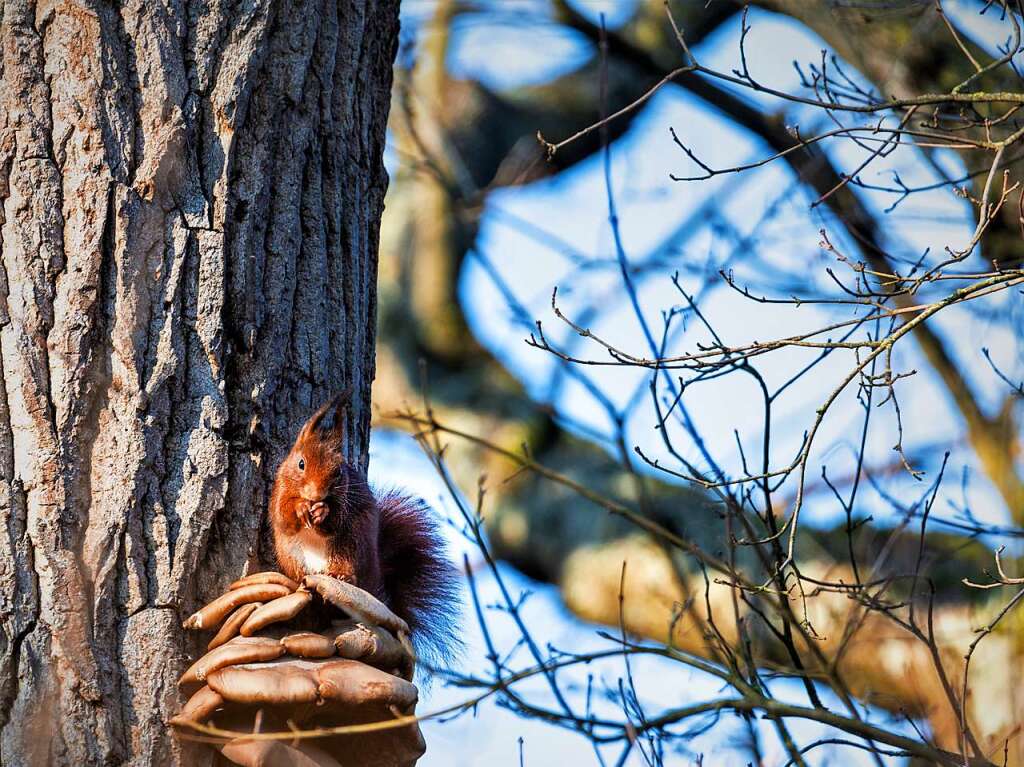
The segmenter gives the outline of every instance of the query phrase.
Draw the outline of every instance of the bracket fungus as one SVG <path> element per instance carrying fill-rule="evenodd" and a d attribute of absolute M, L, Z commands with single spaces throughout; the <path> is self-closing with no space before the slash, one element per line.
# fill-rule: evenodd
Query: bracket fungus
<path fill-rule="evenodd" d="M 179 688 L 191 698 L 170 722 L 185 739 L 191 733 L 216 742 L 219 764 L 258 765 L 405 767 L 415 764 L 426 748 L 416 721 L 386 728 L 376 725 L 414 714 L 419 692 L 411 682 L 415 665 L 408 625 L 377 599 L 357 587 L 328 576 L 307 576 L 301 585 L 276 572 L 261 572 L 234 581 L 226 592 L 185 621 L 184 628 L 217 630 L 206 651 L 179 679 Z M 368 725 L 356 734 L 333 731 L 349 725 Z"/>

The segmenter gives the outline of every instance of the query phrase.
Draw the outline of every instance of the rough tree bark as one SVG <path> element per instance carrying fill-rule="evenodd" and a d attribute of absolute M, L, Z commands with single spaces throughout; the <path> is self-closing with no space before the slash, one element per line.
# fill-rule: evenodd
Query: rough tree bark
<path fill-rule="evenodd" d="M 174 682 L 193 647 L 179 628 L 183 617 L 262 557 L 261 524 L 271 472 L 296 422 L 330 391 L 352 387 L 348 452 L 365 466 L 374 361 L 376 254 L 386 177 L 382 156 L 398 25 L 397 0 L 206 2 L 8 2 L 0 3 L 0 247 L 0 755 L 4 764 L 174 764 L 183 758 L 163 722 L 181 704 Z"/>

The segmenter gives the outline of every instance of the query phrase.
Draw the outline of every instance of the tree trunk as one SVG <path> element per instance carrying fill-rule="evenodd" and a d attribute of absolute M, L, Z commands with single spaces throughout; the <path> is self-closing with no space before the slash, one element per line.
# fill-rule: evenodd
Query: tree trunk
<path fill-rule="evenodd" d="M 397 0 L 208 2 L 51 3 L 10 0 L 0 4 L 0 248 L 0 726 L 0 755 L 4 764 L 173 764 L 184 760 L 164 721 L 182 704 L 174 682 L 198 644 L 179 629 L 183 616 L 268 554 L 261 528 L 272 472 L 300 420 L 330 392 L 352 387 L 348 452 L 365 468 L 373 374 L 378 230 L 386 182 L 382 154 L 398 25 Z"/>

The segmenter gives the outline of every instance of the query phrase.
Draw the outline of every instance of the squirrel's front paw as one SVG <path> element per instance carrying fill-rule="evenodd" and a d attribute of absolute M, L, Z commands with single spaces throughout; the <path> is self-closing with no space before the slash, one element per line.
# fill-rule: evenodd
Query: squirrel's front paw
<path fill-rule="evenodd" d="M 311 524 L 315 527 L 321 526 L 326 519 L 329 513 L 329 508 L 326 502 L 321 501 L 313 505 L 308 512 L 308 518 Z"/>

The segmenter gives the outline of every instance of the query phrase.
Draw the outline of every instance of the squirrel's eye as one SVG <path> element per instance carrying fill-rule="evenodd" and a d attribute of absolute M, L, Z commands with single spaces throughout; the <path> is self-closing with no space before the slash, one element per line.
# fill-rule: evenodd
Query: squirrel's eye
<path fill-rule="evenodd" d="M 300 471 L 304 471 L 305 467 L 305 463 L 304 458 L 300 457 L 298 461 L 298 468 Z"/>

